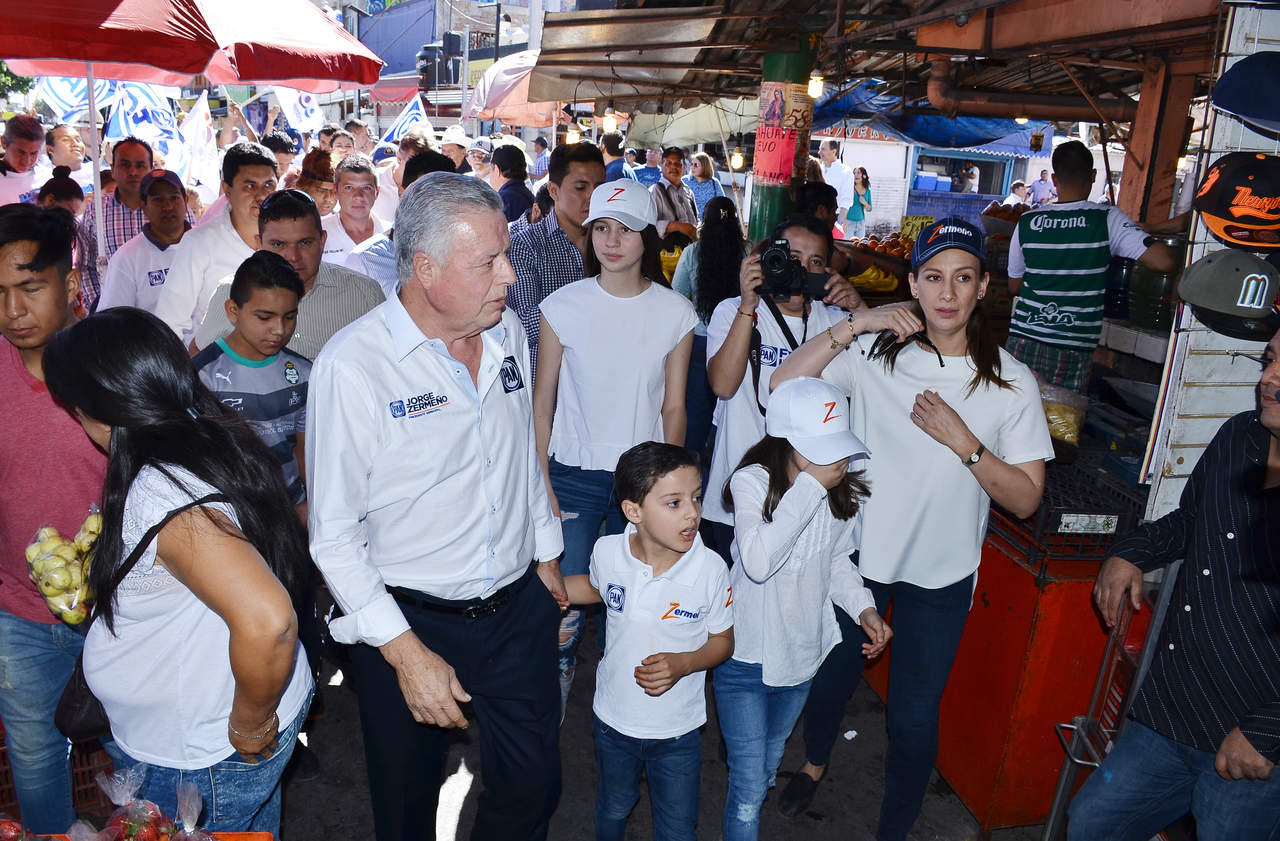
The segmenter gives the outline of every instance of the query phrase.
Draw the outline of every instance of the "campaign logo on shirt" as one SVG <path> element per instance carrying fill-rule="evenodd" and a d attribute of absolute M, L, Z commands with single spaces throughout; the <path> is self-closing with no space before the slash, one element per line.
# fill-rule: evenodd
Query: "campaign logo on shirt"
<path fill-rule="evenodd" d="M 500 376 L 505 393 L 511 393 L 524 387 L 522 375 L 514 356 L 507 356 L 503 362 L 500 371 Z"/>
<path fill-rule="evenodd" d="M 389 408 L 393 418 L 401 418 L 405 417 L 406 413 L 405 405 L 404 401 L 397 400 L 389 402 Z"/>
<path fill-rule="evenodd" d="M 762 366 L 773 367 L 778 367 L 790 355 L 791 351 L 789 348 L 782 348 L 766 345 L 762 345 L 760 349 L 760 358 Z"/>
<path fill-rule="evenodd" d="M 153 287 L 163 285 L 167 277 L 168 268 L 162 268 L 148 271 L 147 276 L 149 285 Z"/>
<path fill-rule="evenodd" d="M 609 609 L 618 612 L 622 612 L 625 604 L 625 586 L 616 584 L 608 583 L 606 588 L 604 601 Z"/>
<path fill-rule="evenodd" d="M 417 417 L 438 412 L 449 405 L 449 398 L 445 395 L 436 395 L 433 391 L 415 396 L 389 402 L 389 408 L 393 418 Z"/>
<path fill-rule="evenodd" d="M 293 362 L 286 362 L 284 368 L 284 377 L 287 382 L 292 385 L 297 384 L 301 378 Z"/>
<path fill-rule="evenodd" d="M 679 602 L 671 602 L 667 611 L 661 618 L 661 620 L 673 619 L 696 619 L 700 618 L 700 613 L 696 611 L 691 611 L 681 607 Z"/>

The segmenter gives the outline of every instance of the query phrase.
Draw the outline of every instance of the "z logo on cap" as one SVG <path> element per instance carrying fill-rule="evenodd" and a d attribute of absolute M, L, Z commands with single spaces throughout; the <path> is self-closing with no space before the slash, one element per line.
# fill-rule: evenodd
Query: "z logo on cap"
<path fill-rule="evenodd" d="M 825 424 L 840 417 L 840 416 L 833 414 L 837 404 L 834 402 L 828 402 L 823 404 L 828 410 L 824 418 L 823 423 Z"/>
<path fill-rule="evenodd" d="M 611 196 L 606 200 L 606 203 L 610 203 L 614 201 L 625 192 L 625 188 L 620 187 L 615 189 Z"/>

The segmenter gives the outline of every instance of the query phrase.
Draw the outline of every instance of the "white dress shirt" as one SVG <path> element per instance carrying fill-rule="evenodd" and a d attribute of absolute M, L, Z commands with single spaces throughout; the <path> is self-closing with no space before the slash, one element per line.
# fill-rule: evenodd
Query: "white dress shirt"
<path fill-rule="evenodd" d="M 355 242 L 343 226 L 339 212 L 334 212 L 322 219 L 322 228 L 327 235 L 322 258 L 326 262 L 341 266 L 345 264 L 348 256 L 357 246 L 371 238 L 385 235 L 390 226 L 375 213 L 371 215 L 375 234 L 360 243 Z"/>
<path fill-rule="evenodd" d="M 97 306 L 98 311 L 120 306 L 137 307 L 153 313 L 177 251 L 178 244 L 166 244 L 151 236 L 148 224 L 143 231 L 120 247 L 109 259 Z"/>
<path fill-rule="evenodd" d="M 837 207 L 841 212 L 839 218 L 843 218 L 843 211 L 852 206 L 855 199 L 855 177 L 852 169 L 839 160 L 835 160 L 830 165 L 823 163 L 822 168 L 823 178 L 826 183 L 837 190 Z"/>
<path fill-rule="evenodd" d="M 381 646 L 410 628 L 386 586 L 400 586 L 450 600 L 484 598 L 521 577 L 531 560 L 550 561 L 564 550 L 559 521 L 552 515 L 535 444 L 526 336 L 515 313 L 505 312 L 501 322 L 484 333 L 477 389 L 466 366 L 450 357 L 443 341 L 426 337 L 395 296 L 335 335 L 318 355 L 309 382 L 306 447 L 311 554 L 345 615 L 329 625 L 335 641 Z"/>
<path fill-rule="evenodd" d="M 254 253 L 232 225 L 229 206 L 216 217 L 188 231 L 176 247 L 170 269 L 155 305 L 154 313 L 181 337 L 185 346 L 205 318 L 209 302 L 222 279 L 233 276 L 240 264 Z"/>

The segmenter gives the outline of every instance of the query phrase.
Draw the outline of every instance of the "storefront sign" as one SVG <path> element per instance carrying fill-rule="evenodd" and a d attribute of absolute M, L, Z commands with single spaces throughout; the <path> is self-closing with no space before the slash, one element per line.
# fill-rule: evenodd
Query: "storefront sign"
<path fill-rule="evenodd" d="M 933 224 L 936 220 L 933 216 L 918 215 L 914 216 L 903 216 L 900 229 L 901 233 L 914 239 L 918 238 L 921 231 L 926 227 Z"/>

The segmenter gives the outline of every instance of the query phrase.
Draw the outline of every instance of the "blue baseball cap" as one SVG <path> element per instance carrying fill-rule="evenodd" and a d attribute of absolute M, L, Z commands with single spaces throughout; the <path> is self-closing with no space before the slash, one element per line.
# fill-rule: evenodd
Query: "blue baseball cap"
<path fill-rule="evenodd" d="M 1275 79 L 1280 70 L 1280 51 L 1260 51 L 1240 59 L 1224 72 L 1214 86 L 1211 97 L 1214 106 L 1245 121 L 1267 133 L 1274 135 L 1280 132 L 1280 93 L 1273 84 L 1260 84 L 1260 80 Z"/>
<path fill-rule="evenodd" d="M 911 257 L 911 267 L 913 272 L 942 251 L 954 248 L 959 248 L 972 254 L 985 264 L 985 245 L 983 232 L 971 223 L 959 217 L 947 217 L 923 229 L 916 239 Z"/>

